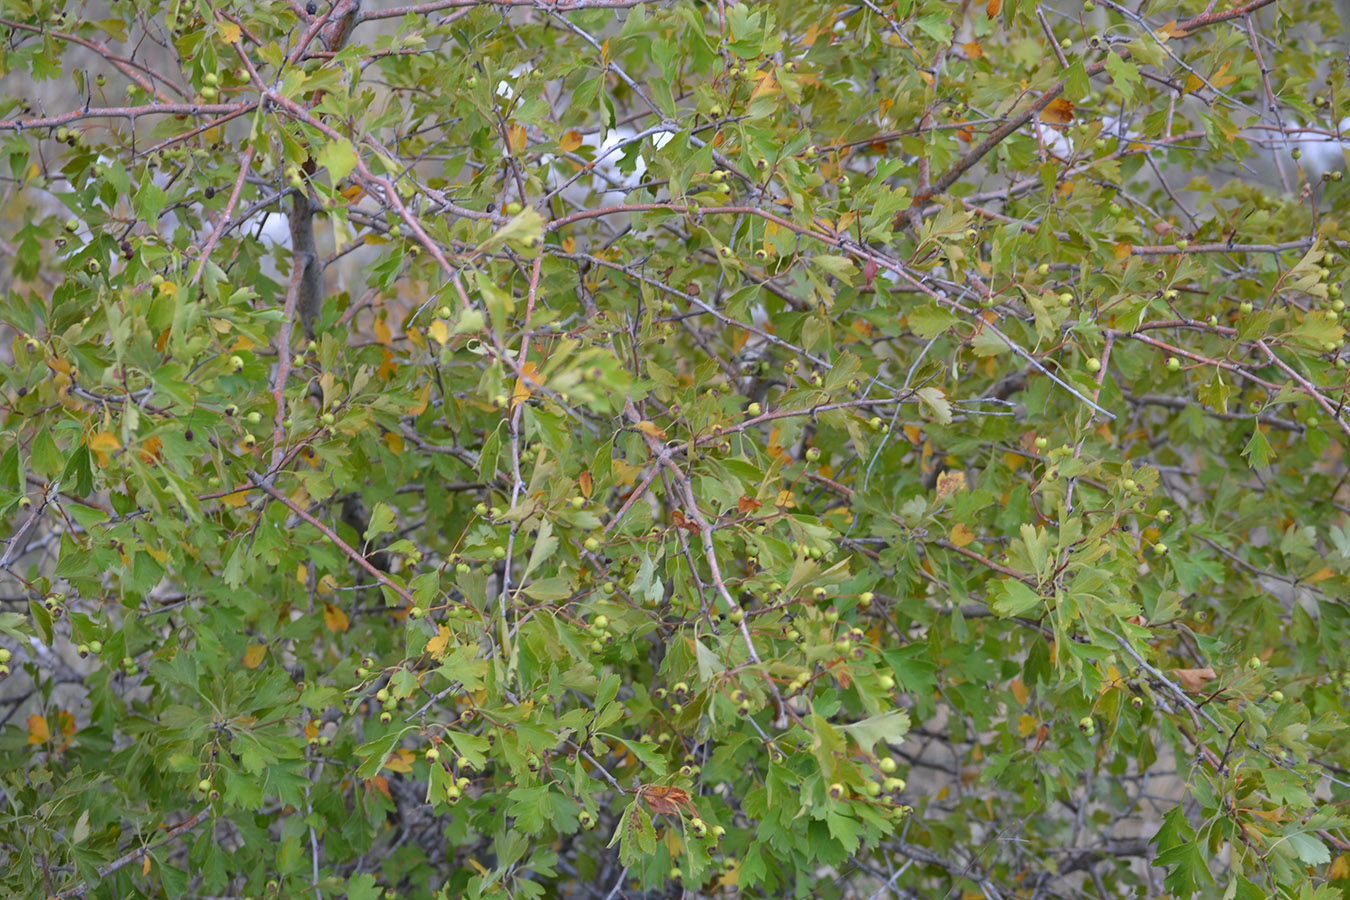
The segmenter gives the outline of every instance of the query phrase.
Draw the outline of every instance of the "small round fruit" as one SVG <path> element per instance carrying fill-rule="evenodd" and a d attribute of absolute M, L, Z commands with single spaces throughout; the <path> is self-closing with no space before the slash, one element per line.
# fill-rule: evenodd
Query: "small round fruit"
<path fill-rule="evenodd" d="M 425 610 L 420 607 L 413 607 L 409 612 L 410 617 L 416 620 L 425 617 Z"/>
<path fill-rule="evenodd" d="M 1270 698 L 1273 702 L 1278 703 L 1282 702 L 1286 697 L 1281 690 L 1275 690 L 1270 693 Z"/>
<path fill-rule="evenodd" d="M 575 496 L 569 501 L 572 508 L 576 510 L 582 509 L 586 503 L 586 499 L 582 496 Z"/>
<path fill-rule="evenodd" d="M 199 781 L 197 786 L 199 791 L 203 793 L 209 793 L 212 788 L 212 782 L 208 779 L 204 778 Z"/>
<path fill-rule="evenodd" d="M 1093 356 L 1092 358 L 1087 359 L 1085 365 L 1089 372 L 1098 372 L 1101 368 L 1101 361 Z"/>
<path fill-rule="evenodd" d="M 907 785 L 906 781 L 902 778 L 896 777 L 888 777 L 883 784 L 884 789 L 890 793 L 896 793 L 903 792 Z"/>
<path fill-rule="evenodd" d="M 1172 372 L 1177 372 L 1181 367 L 1180 360 L 1176 357 L 1168 357 L 1166 364 L 1167 369 Z"/>
<path fill-rule="evenodd" d="M 807 461 L 814 462 L 819 460 L 822 454 L 820 449 L 816 447 L 812 447 L 806 450 L 805 456 Z"/>
<path fill-rule="evenodd" d="M 842 798 L 845 794 L 845 787 L 837 782 L 830 785 L 828 789 L 828 795 L 833 799 L 837 800 Z"/>
<path fill-rule="evenodd" d="M 12 652 L 7 648 L 0 648 L 0 663 L 8 663 L 12 657 Z"/>
<path fill-rule="evenodd" d="M 743 621 L 745 615 L 744 611 L 740 606 L 736 606 L 728 613 L 728 620 L 734 624 L 738 624 Z"/>
<path fill-rule="evenodd" d="M 379 719 L 380 723 L 386 725 L 390 724 L 393 718 L 391 713 L 387 711 L 380 713 Z"/>
<path fill-rule="evenodd" d="M 335 424 L 336 419 L 334 414 L 330 412 L 326 412 L 321 415 L 320 420 L 325 427 L 330 427 Z"/>
<path fill-rule="evenodd" d="M 1262 662 L 1259 657 L 1253 656 L 1247 661 L 1247 668 L 1251 670 L 1256 670 L 1262 668 Z"/>
<path fill-rule="evenodd" d="M 887 757 L 881 759 L 878 764 L 879 769 L 884 773 L 889 775 L 895 772 L 897 768 L 897 764 L 893 757 Z"/>
<path fill-rule="evenodd" d="M 1244 301 L 1239 306 L 1239 311 L 1244 315 L 1252 312 L 1254 308 L 1252 303 L 1248 301 Z"/>
<path fill-rule="evenodd" d="M 1164 543 L 1158 541 L 1153 547 L 1155 553 L 1159 555 L 1166 555 L 1169 550 L 1168 546 Z"/>
<path fill-rule="evenodd" d="M 597 552 L 601 548 L 601 543 L 596 537 L 588 537 L 584 542 L 584 546 L 587 551 L 593 553 Z"/>
<path fill-rule="evenodd" d="M 866 609 L 871 607 L 875 599 L 875 594 L 869 590 L 859 595 L 858 602 L 859 607 Z"/>
<path fill-rule="evenodd" d="M 1086 716 L 1079 720 L 1079 729 L 1086 734 L 1092 734 L 1095 730 L 1095 724 L 1094 719 L 1090 716 Z"/>
<path fill-rule="evenodd" d="M 436 763 L 440 758 L 440 751 L 434 747 L 430 747 L 425 753 L 425 757 L 428 763 Z"/>
<path fill-rule="evenodd" d="M 245 418 L 249 424 L 259 424 L 261 421 L 261 413 L 254 411 L 247 414 Z"/>
<path fill-rule="evenodd" d="M 86 658 L 90 655 L 91 649 L 88 644 L 82 643 L 76 646 L 77 654 L 82 658 Z"/>
<path fill-rule="evenodd" d="M 747 415 L 754 417 L 761 415 L 763 410 L 761 404 L 757 402 L 753 402 L 747 406 L 746 411 Z"/>
<path fill-rule="evenodd" d="M 505 547 L 500 545 L 495 545 L 492 550 L 492 555 L 497 559 L 503 559 L 507 556 L 507 551 Z"/>
<path fill-rule="evenodd" d="M 1137 488 L 1137 484 L 1133 479 L 1127 478 L 1122 483 L 1122 488 L 1127 492 L 1134 492 Z"/>
<path fill-rule="evenodd" d="M 1042 450 L 1046 449 L 1048 446 L 1048 439 L 1044 437 L 1037 437 L 1034 442 L 1036 448 Z"/>
<path fill-rule="evenodd" d="M 888 691 L 893 689 L 895 686 L 895 681 L 893 677 L 889 675 L 883 675 L 878 678 L 878 683 L 881 688 Z"/>
<path fill-rule="evenodd" d="M 95 654 L 101 653 L 103 646 L 100 640 L 90 640 L 89 645 L 90 651 Z M 4 651 L 5 655 L 1 661 L 4 661 L 8 659 L 8 651 Z"/>

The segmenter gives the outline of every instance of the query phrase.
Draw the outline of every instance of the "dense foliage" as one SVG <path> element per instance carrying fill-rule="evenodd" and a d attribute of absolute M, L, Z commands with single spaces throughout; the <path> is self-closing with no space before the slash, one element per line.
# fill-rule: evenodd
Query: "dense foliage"
<path fill-rule="evenodd" d="M 1131 897 L 1330 898 L 1350 889 L 1350 609 L 1347 369 L 1340 294 L 1350 234 L 1338 123 L 1348 105 L 1336 7 L 1311 0 L 1042 5 L 1023 0 L 710 3 L 693 0 L 444 0 L 382 10 L 358 3 L 0 0 L 3 394 L 0 400 L 0 892 L 12 897 L 619 898 L 668 896 L 1010 898 Z"/>

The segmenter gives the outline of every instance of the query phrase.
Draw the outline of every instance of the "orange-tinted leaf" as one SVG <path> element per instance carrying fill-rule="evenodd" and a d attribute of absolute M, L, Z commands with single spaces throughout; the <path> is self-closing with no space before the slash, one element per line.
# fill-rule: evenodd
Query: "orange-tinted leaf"
<path fill-rule="evenodd" d="M 588 499 L 592 496 L 594 485 L 593 477 L 589 471 L 581 473 L 579 477 L 579 487 L 583 496 Z"/>
<path fill-rule="evenodd" d="M 977 59 L 982 58 L 984 54 L 982 47 L 978 41 L 971 41 L 962 45 L 968 57 L 972 59 Z"/>
<path fill-rule="evenodd" d="M 331 632 L 345 632 L 349 626 L 349 620 L 347 614 L 342 609 L 331 603 L 325 603 L 323 613 L 325 627 Z"/>
<path fill-rule="evenodd" d="M 1062 97 L 1058 97 L 1051 101 L 1041 112 L 1041 121 L 1053 124 L 1068 124 L 1073 121 L 1074 106 L 1070 101 Z"/>
<path fill-rule="evenodd" d="M 570 130 L 563 135 L 559 140 L 559 144 L 562 149 L 567 152 L 571 152 L 576 150 L 582 145 L 583 139 L 581 133 L 575 130 Z"/>
<path fill-rule="evenodd" d="M 986 7 L 986 14 L 988 18 L 993 18 L 999 15 L 1002 5 L 1002 0 L 988 0 Z"/>
<path fill-rule="evenodd" d="M 966 489 L 967 485 L 964 471 L 946 471 L 938 477 L 936 487 L 936 498 L 939 502 L 956 493 Z"/>
<path fill-rule="evenodd" d="M 34 714 L 27 717 L 28 735 L 28 744 L 33 745 L 45 743 L 50 739 L 50 729 L 45 717 L 39 714 Z"/>
<path fill-rule="evenodd" d="M 517 124 L 511 124 L 507 130 L 507 134 L 511 151 L 515 153 L 520 153 L 524 151 L 526 147 L 526 132 L 524 126 Z"/>
<path fill-rule="evenodd" d="M 374 322 L 374 332 L 377 342 L 382 345 L 389 345 L 392 340 L 392 332 L 385 320 L 381 319 Z"/>
<path fill-rule="evenodd" d="M 383 776 L 377 775 L 367 780 L 367 785 L 379 791 L 388 799 L 393 800 L 388 786 L 388 780 Z"/>
<path fill-rule="evenodd" d="M 652 422 L 648 420 L 643 420 L 634 425 L 638 430 L 652 437 L 662 440 L 666 439 L 666 433 Z"/>
<path fill-rule="evenodd" d="M 160 461 L 161 457 L 162 440 L 157 436 L 152 436 L 142 442 L 139 452 L 140 459 L 147 464 L 156 464 Z"/>
<path fill-rule="evenodd" d="M 121 447 L 120 441 L 110 432 L 104 431 L 92 435 L 87 439 L 89 448 L 95 455 L 100 466 L 106 466 L 110 460 L 110 454 Z"/>
<path fill-rule="evenodd" d="M 242 661 L 244 666 L 250 669 L 256 669 L 260 665 L 264 658 L 266 653 L 266 645 L 259 644 L 251 646 L 246 650 Z"/>
<path fill-rule="evenodd" d="M 738 498 L 737 505 L 738 511 L 742 514 L 747 514 L 759 509 L 763 505 L 762 501 L 743 495 Z"/>

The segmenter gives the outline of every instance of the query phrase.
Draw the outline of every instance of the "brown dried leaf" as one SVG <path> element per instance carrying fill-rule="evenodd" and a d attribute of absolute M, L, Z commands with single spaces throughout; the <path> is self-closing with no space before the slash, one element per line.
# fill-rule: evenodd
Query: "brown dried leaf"
<path fill-rule="evenodd" d="M 678 814 L 681 808 L 687 809 L 691 815 L 697 816 L 697 811 L 690 800 L 688 794 L 683 789 L 671 786 L 651 785 L 641 785 L 638 789 L 639 796 L 646 803 L 653 813 Z"/>
<path fill-rule="evenodd" d="M 1186 690 L 1194 692 L 1202 690 L 1206 683 L 1218 677 L 1214 669 L 1206 667 L 1204 668 L 1174 669 L 1170 670 L 1169 674 L 1173 675 Z"/>

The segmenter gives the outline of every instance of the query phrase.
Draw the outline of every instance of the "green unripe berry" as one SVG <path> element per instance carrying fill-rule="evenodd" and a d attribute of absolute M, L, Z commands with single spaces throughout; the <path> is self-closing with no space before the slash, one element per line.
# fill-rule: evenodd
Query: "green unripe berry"
<path fill-rule="evenodd" d="M 1172 372 L 1177 372 L 1182 367 L 1179 359 L 1175 357 L 1168 357 L 1166 364 L 1167 369 Z"/>
<path fill-rule="evenodd" d="M 1034 442 L 1036 448 L 1042 450 L 1046 449 L 1048 446 L 1048 439 L 1042 436 L 1036 438 Z"/>
<path fill-rule="evenodd" d="M 1100 370 L 1101 366 L 1100 360 L 1094 357 L 1091 357 L 1087 359 L 1085 364 L 1088 371 L 1094 373 Z"/>
<path fill-rule="evenodd" d="M 895 772 L 897 768 L 897 764 L 895 760 L 889 756 L 880 760 L 878 764 L 879 770 L 888 775 Z"/>

